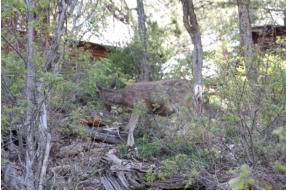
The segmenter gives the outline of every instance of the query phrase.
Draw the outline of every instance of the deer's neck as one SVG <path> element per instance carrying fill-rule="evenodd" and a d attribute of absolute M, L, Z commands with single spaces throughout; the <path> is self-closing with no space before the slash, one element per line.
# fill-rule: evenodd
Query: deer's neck
<path fill-rule="evenodd" d="M 116 105 L 121 105 L 123 104 L 122 95 L 120 91 L 117 90 L 113 90 L 109 92 L 106 92 L 104 100 L 105 100 L 105 102 L 111 105 L 115 104 Z"/>

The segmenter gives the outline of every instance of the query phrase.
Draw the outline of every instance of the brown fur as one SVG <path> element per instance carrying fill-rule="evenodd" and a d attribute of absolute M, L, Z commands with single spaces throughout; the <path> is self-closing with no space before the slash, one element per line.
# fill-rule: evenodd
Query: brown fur
<path fill-rule="evenodd" d="M 185 80 L 160 80 L 162 81 L 145 82 L 141 82 L 130 85 L 124 88 L 125 89 L 116 90 L 101 88 L 100 94 L 101 99 L 106 106 L 115 105 L 119 105 L 123 106 L 127 108 L 131 111 L 137 103 L 142 102 L 145 104 L 148 113 L 157 114 L 163 116 L 169 115 L 175 112 L 175 104 L 182 106 L 186 106 L 190 109 L 190 103 L 186 103 L 185 100 L 187 96 L 191 98 L 193 94 L 193 89 L 191 85 L 191 81 Z M 96 85 L 100 87 L 99 83 Z"/>
<path fill-rule="evenodd" d="M 139 82 L 125 87 L 124 89 L 116 90 L 109 88 L 103 88 L 100 84 L 96 83 L 99 93 L 101 99 L 107 108 L 110 109 L 110 105 L 118 105 L 126 107 L 131 112 L 138 103 L 143 103 L 147 111 L 145 112 L 156 114 L 163 116 L 168 116 L 178 111 L 181 106 L 185 107 L 188 111 L 192 112 L 192 105 L 195 99 L 194 98 L 193 87 L 191 81 L 185 80 L 165 80 L 149 82 Z M 139 116 L 136 116 L 136 114 L 132 114 L 129 124 L 130 128 L 129 135 L 134 140 L 133 135 L 133 131 L 136 125 Z M 128 137 L 128 144 L 129 146 L 134 144 L 134 141 L 130 142 Z M 115 87 L 115 79 L 112 83 L 111 87 Z"/>

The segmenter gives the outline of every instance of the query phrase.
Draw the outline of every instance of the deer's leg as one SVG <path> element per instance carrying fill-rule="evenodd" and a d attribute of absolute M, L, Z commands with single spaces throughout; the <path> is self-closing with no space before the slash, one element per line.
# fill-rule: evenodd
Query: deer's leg
<path fill-rule="evenodd" d="M 202 110 L 202 85 L 197 83 L 194 87 L 195 101 L 197 113 L 198 118 L 201 114 Z"/>
<path fill-rule="evenodd" d="M 127 147 L 133 147 L 135 143 L 134 140 L 134 138 L 133 133 L 138 121 L 139 117 L 139 115 L 134 112 L 132 112 L 131 117 L 129 121 L 128 126 L 129 130 L 128 135 Z"/>

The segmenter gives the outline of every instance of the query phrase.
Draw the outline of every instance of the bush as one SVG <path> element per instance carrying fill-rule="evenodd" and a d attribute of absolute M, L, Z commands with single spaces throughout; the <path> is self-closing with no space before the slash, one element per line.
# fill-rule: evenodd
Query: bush
<path fill-rule="evenodd" d="M 246 165 L 242 165 L 240 169 L 239 176 L 230 180 L 230 187 L 233 189 L 238 190 L 249 189 L 249 184 L 253 184 L 254 183 L 254 179 L 250 177 L 250 170 L 248 166 Z"/>
<path fill-rule="evenodd" d="M 184 154 L 180 154 L 175 156 L 168 159 L 166 159 L 161 162 L 162 166 L 157 170 L 153 170 L 152 168 L 148 169 L 147 173 L 146 174 L 147 182 L 152 185 L 155 180 L 158 179 L 165 181 L 167 177 L 171 177 L 175 175 L 179 175 L 183 177 L 186 181 L 185 189 L 186 188 L 187 188 L 196 182 L 197 175 L 197 171 L 196 167 L 193 163 L 191 157 Z"/>
<path fill-rule="evenodd" d="M 158 145 L 154 143 L 150 142 L 151 141 L 149 136 L 145 134 L 143 137 L 137 139 L 136 142 L 138 145 L 138 151 L 139 153 L 142 157 L 147 159 L 151 157 L 151 156 L 155 157 L 158 156 Z"/>
<path fill-rule="evenodd" d="M 188 156 L 191 160 L 192 164 L 194 164 L 198 166 L 210 167 L 212 163 L 210 151 L 207 148 L 203 149 L 199 146 L 193 144 L 189 137 L 185 135 L 181 135 L 179 136 L 165 137 L 164 139 L 160 141 L 160 150 L 161 154 L 164 154 L 170 157 L 178 155 L 184 155 Z"/>

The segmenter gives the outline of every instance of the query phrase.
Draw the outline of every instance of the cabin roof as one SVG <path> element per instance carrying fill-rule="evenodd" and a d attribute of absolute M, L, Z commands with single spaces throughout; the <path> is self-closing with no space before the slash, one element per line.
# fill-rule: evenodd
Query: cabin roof
<path fill-rule="evenodd" d="M 76 46 L 78 48 L 83 48 L 85 52 L 86 51 L 89 51 L 91 54 L 91 58 L 94 59 L 99 59 L 99 60 L 107 57 L 107 54 L 111 52 L 112 46 L 104 45 L 96 43 L 84 41 L 79 41 Z"/>
<path fill-rule="evenodd" d="M 277 37 L 279 37 L 283 39 L 286 39 L 286 26 L 278 25 L 265 25 L 263 26 L 256 26 L 252 27 L 252 37 L 254 44 L 258 44 L 260 48 L 262 51 L 269 50 L 274 50 L 280 47 L 279 43 L 277 43 Z"/>
<path fill-rule="evenodd" d="M 282 25 L 266 25 L 262 26 L 256 26 L 252 27 L 252 34 L 255 34 L 260 36 L 264 35 L 265 36 L 274 36 L 272 35 L 281 36 L 286 36 L 286 26 Z"/>

